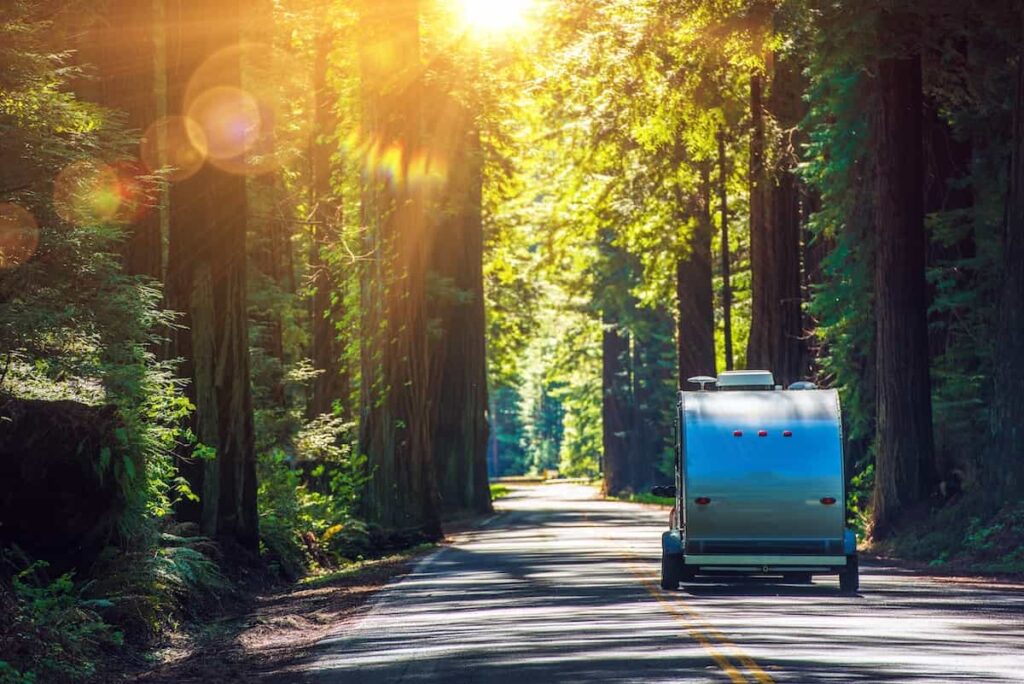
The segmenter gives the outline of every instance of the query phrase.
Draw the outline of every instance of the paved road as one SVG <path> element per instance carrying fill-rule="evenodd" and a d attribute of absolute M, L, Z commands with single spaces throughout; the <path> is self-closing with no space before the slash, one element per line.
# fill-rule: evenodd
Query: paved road
<path fill-rule="evenodd" d="M 699 583 L 668 593 L 656 587 L 660 539 L 666 512 L 597 499 L 592 488 L 559 484 L 516 488 L 484 528 L 458 537 L 455 544 L 426 557 L 407 578 L 382 590 L 368 614 L 321 644 L 318 655 L 290 680 L 350 684 L 406 682 L 482 683 L 613 682 L 1024 682 L 1024 587 L 922 579 L 888 567 L 862 567 L 861 596 L 840 595 L 836 577 L 820 577 L 811 585 Z"/>

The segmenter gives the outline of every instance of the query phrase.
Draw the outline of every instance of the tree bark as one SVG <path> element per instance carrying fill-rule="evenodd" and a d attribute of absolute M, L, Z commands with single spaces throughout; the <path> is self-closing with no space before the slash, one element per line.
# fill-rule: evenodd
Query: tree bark
<path fill-rule="evenodd" d="M 729 238 L 728 171 L 724 130 L 718 132 L 719 170 L 719 194 L 721 218 L 721 268 L 723 281 L 722 292 L 724 331 L 724 347 L 726 370 L 734 370 L 734 358 L 732 334 L 732 299 L 731 276 L 731 259 Z"/>
<path fill-rule="evenodd" d="M 750 215 L 749 220 L 751 267 L 751 320 L 747 351 L 747 368 L 772 370 L 774 358 L 772 328 L 775 323 L 775 303 L 776 295 L 773 269 L 775 268 L 770 231 L 771 201 L 770 185 L 766 157 L 765 115 L 763 97 L 763 81 L 760 73 L 754 72 L 750 79 L 750 105 L 751 127 L 749 174 Z"/>
<path fill-rule="evenodd" d="M 787 385 L 801 378 L 804 353 L 801 312 L 800 237 L 801 222 L 799 181 L 796 176 L 797 156 L 790 136 L 802 117 L 801 99 L 802 85 L 798 65 L 791 59 L 776 59 L 771 70 L 771 88 L 767 101 L 767 113 L 776 124 L 774 137 L 769 141 L 765 131 L 766 110 L 759 76 L 752 79 L 752 115 L 754 127 L 751 149 L 751 227 L 752 314 L 747 356 L 747 367 L 772 370 L 779 384 Z"/>
<path fill-rule="evenodd" d="M 199 441 L 217 452 L 214 459 L 200 460 L 196 454 L 184 454 L 179 468 L 201 499 L 199 505 L 184 503 L 178 508 L 180 518 L 201 522 L 205 533 L 232 540 L 252 552 L 258 551 L 258 523 L 256 503 L 256 476 L 248 346 L 246 276 L 246 200 L 245 179 L 207 164 L 199 173 L 172 186 L 170 196 L 170 241 L 167 294 L 169 306 L 182 313 L 184 328 L 174 331 L 174 354 L 184 360 L 181 372 L 190 380 L 189 395 L 196 407 L 192 425 Z M 225 0 L 213 6 L 198 0 L 181 0 L 169 10 L 169 92 L 171 104 L 181 106 L 190 74 L 212 53 L 239 40 L 243 5 Z M 224 75 L 225 85 L 240 84 L 240 65 L 234 64 L 232 73 Z"/>
<path fill-rule="evenodd" d="M 912 54 L 880 59 L 877 66 L 880 102 L 875 134 L 877 191 L 875 284 L 877 416 L 876 486 L 874 496 L 875 535 L 885 537 L 905 509 L 921 500 L 926 495 L 933 463 L 933 441 L 927 327 L 928 302 L 925 275 L 926 240 L 923 207 L 924 184 L 922 146 L 922 82 L 920 54 Z M 917 33 L 910 16 L 883 15 L 884 33 L 899 42 Z"/>
<path fill-rule="evenodd" d="M 315 45 L 313 82 L 314 96 L 314 128 L 311 155 L 312 176 L 311 201 L 314 208 L 310 257 L 310 267 L 313 287 L 311 356 L 314 369 L 320 372 L 314 380 L 307 412 L 310 418 L 332 412 L 335 402 L 339 403 L 342 415 L 351 417 L 350 400 L 350 379 L 343 368 L 338 326 L 341 313 L 336 303 L 343 293 L 324 255 L 338 236 L 342 212 L 341 197 L 332 190 L 331 182 L 333 171 L 332 156 L 337 147 L 336 132 L 335 99 L 327 83 L 328 55 L 332 45 L 331 36 L 322 26 Z"/>
<path fill-rule="evenodd" d="M 677 334 L 678 386 L 682 389 L 687 388 L 687 379 L 700 375 L 716 375 L 712 259 L 712 242 L 713 224 L 711 214 L 711 187 L 709 163 L 703 162 L 701 166 L 701 183 L 696 205 L 696 226 L 690 238 L 687 252 L 677 263 L 677 287 L 678 327 Z M 683 225 L 688 217 L 690 202 L 684 200 L 681 190 L 677 187 L 675 201 L 676 219 L 677 225 Z"/>
<path fill-rule="evenodd" d="M 632 366 L 633 372 L 632 402 L 635 412 L 630 484 L 633 492 L 646 492 L 659 478 L 659 468 L 662 458 L 672 447 L 672 410 L 675 405 L 673 388 L 675 384 L 673 373 L 675 351 L 673 347 L 673 321 L 669 312 L 660 308 L 652 310 L 644 308 L 638 311 L 639 319 L 633 342 Z"/>
<path fill-rule="evenodd" d="M 488 400 L 485 352 L 485 326 L 483 266 L 483 153 L 479 134 L 471 113 L 443 94 L 449 105 L 438 108 L 452 137 L 435 141 L 434 150 L 440 145 L 448 148 L 451 161 L 450 176 L 441 204 L 443 217 L 433 248 L 431 271 L 444 284 L 435 295 L 431 307 L 442 331 L 435 343 L 433 352 L 438 373 L 432 400 L 435 407 L 434 448 L 440 493 L 445 509 L 489 512 L 491 508 L 487 463 L 488 426 L 487 419 Z"/>
<path fill-rule="evenodd" d="M 370 479 L 362 505 L 368 520 L 388 528 L 415 530 L 428 539 L 441 538 L 439 498 L 432 448 L 430 365 L 426 295 L 426 267 L 432 238 L 423 192 L 406 182 L 410 155 L 421 148 L 421 77 L 418 0 L 397 0 L 385 5 L 368 0 L 361 5 L 360 56 L 363 81 L 363 119 L 370 149 L 397 151 L 401 157 L 400 172 L 387 176 L 384 169 L 372 168 L 364 184 L 363 207 L 365 226 L 373 241 L 374 263 L 364 274 L 364 300 L 361 449 L 367 456 Z M 371 151 L 367 162 L 376 162 Z"/>
<path fill-rule="evenodd" d="M 602 426 L 604 493 L 610 495 L 618 495 L 626 491 L 630 484 L 630 468 L 631 404 L 628 366 L 629 354 L 629 337 L 616 328 L 612 318 L 605 313 L 602 349 Z"/>
<path fill-rule="evenodd" d="M 1002 493 L 1002 500 L 1009 501 L 1024 495 L 1024 396 L 1024 384 L 1024 50 L 1018 56 L 1018 72 L 1014 108 L 1009 194 L 1007 205 L 1003 252 L 1004 271 L 996 349 L 995 396 L 992 425 L 995 438 L 996 454 L 989 465 L 988 480 L 994 493 Z M 1024 31 L 1024 11 L 1021 18 Z"/>
<path fill-rule="evenodd" d="M 158 19 L 152 0 L 110 0 L 83 37 L 82 58 L 96 66 L 95 80 L 84 83 L 81 89 L 87 98 L 123 114 L 125 126 L 141 135 L 158 117 L 156 59 L 156 30 Z M 133 275 L 145 275 L 159 281 L 163 278 L 162 241 L 157 188 L 138 176 L 151 174 L 154 169 L 144 169 L 135 157 L 118 161 L 117 170 L 126 182 L 136 186 L 140 195 L 130 200 L 134 206 L 125 208 L 118 218 L 125 226 L 126 238 L 121 249 L 125 271 Z"/>

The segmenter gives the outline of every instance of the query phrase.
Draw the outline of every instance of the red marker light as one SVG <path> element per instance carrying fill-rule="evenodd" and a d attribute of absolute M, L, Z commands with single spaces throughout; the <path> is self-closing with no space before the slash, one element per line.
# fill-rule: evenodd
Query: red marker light
<path fill-rule="evenodd" d="M 736 437 L 741 437 L 743 436 L 743 432 L 740 430 L 736 430 L 733 432 L 733 436 Z"/>
<path fill-rule="evenodd" d="M 836 504 L 836 499 L 832 497 L 824 497 L 820 499 L 821 504 L 829 506 Z"/>
<path fill-rule="evenodd" d="M 761 430 L 758 432 L 758 436 L 761 437 L 766 437 L 768 436 L 768 432 L 765 430 Z"/>
<path fill-rule="evenodd" d="M 707 497 L 699 497 L 695 499 L 695 503 L 702 506 L 710 504 L 711 499 Z"/>
<path fill-rule="evenodd" d="M 793 436 L 793 432 L 789 430 L 785 430 L 783 433 L 783 437 L 789 438 Z"/>

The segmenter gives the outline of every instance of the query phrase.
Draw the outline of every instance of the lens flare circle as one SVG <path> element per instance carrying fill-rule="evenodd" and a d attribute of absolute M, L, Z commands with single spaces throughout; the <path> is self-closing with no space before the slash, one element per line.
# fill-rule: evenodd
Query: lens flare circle
<path fill-rule="evenodd" d="M 147 169 L 152 173 L 159 173 L 172 182 L 180 182 L 195 175 L 202 167 L 208 155 L 208 145 L 205 133 L 197 122 L 185 116 L 167 116 L 159 119 L 148 128 L 140 142 L 140 156 Z"/>
<path fill-rule="evenodd" d="M 14 268 L 27 262 L 36 252 L 39 240 L 37 223 L 29 211 L 18 205 L 10 203 L 0 203 L 0 269 Z"/>
<path fill-rule="evenodd" d="M 229 160 L 243 155 L 257 144 L 262 124 L 259 106 L 255 98 L 239 88 L 228 86 L 216 86 L 203 92 L 192 102 L 188 111 L 188 117 L 197 122 L 204 134 L 196 139 L 189 138 L 194 146 L 198 147 L 205 139 L 209 160 L 214 161 Z"/>
<path fill-rule="evenodd" d="M 307 148 L 313 117 L 313 89 L 308 68 L 287 52 L 267 44 L 245 42 L 224 49 L 214 54 L 194 72 L 186 89 L 184 111 L 196 121 L 206 136 L 209 162 L 223 170 L 235 174 L 258 175 L 282 167 Z"/>
<path fill-rule="evenodd" d="M 60 172 L 54 182 L 54 207 L 57 214 L 67 222 L 79 225 L 108 222 L 114 220 L 121 206 L 123 198 L 117 173 L 111 166 L 93 161 L 79 161 L 71 164 Z"/>

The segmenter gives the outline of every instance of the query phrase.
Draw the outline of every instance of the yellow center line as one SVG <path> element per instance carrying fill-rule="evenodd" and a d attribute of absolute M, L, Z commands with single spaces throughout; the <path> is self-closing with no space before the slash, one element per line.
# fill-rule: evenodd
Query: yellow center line
<path fill-rule="evenodd" d="M 749 684 L 749 679 L 715 646 L 724 646 L 735 651 L 734 657 L 762 684 L 775 684 L 775 680 L 762 669 L 736 645 L 718 630 L 709 624 L 694 610 L 673 600 L 656 583 L 651 581 L 650 574 L 646 568 L 641 569 L 634 563 L 642 558 L 633 551 L 622 549 L 627 558 L 627 567 L 640 581 L 645 590 L 661 604 L 673 618 L 682 625 L 690 637 L 702 646 L 708 653 L 712 659 L 735 684 Z M 589 515 L 584 510 L 582 518 L 589 523 Z"/>
<path fill-rule="evenodd" d="M 749 680 L 721 653 L 715 647 L 715 643 L 699 630 L 692 626 L 687 616 L 681 613 L 660 593 L 660 589 L 641 577 L 641 583 L 651 596 L 655 598 L 669 613 L 676 621 L 680 623 L 692 639 L 699 643 L 708 653 L 715 662 L 735 684 L 749 684 Z M 634 574 L 638 574 L 635 569 L 630 567 Z"/>

